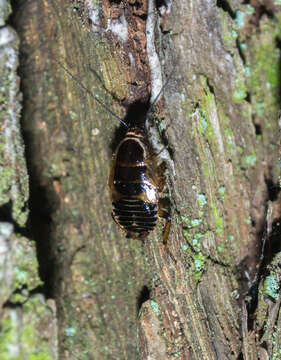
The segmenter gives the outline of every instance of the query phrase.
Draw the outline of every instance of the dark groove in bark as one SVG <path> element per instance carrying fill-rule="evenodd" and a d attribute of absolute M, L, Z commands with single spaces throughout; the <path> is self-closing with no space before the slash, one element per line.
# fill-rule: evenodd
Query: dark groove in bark
<path fill-rule="evenodd" d="M 221 8 L 222 9 L 229 14 L 229 16 L 233 19 L 235 19 L 235 13 L 232 9 L 229 3 L 227 2 L 229 1 L 223 0 L 218 0 L 217 3 L 217 7 Z"/>
<path fill-rule="evenodd" d="M 52 216 L 56 208 L 57 201 L 55 195 L 51 189 L 50 179 L 42 186 L 42 176 L 37 168 L 38 160 L 36 157 L 36 149 L 34 145 L 36 140 L 32 131 L 25 130 L 30 120 L 25 117 L 25 107 L 28 100 L 25 96 L 26 92 L 26 84 L 24 81 L 27 69 L 24 65 L 28 59 L 22 50 L 21 44 L 19 56 L 20 61 L 18 73 L 21 79 L 20 89 L 23 96 L 21 122 L 22 136 L 25 147 L 25 155 L 29 178 L 29 183 L 30 195 L 28 203 L 29 213 L 26 230 L 24 232 L 15 227 L 16 231 L 35 240 L 39 269 L 39 275 L 44 284 L 40 291 L 44 293 L 47 298 L 53 297 L 54 273 L 54 259 L 51 254 L 51 240 Z M 15 1 L 11 1 L 13 11 L 9 21 L 11 25 L 15 28 L 20 38 L 23 33 L 21 25 L 18 21 L 21 15 L 23 4 Z"/>
<path fill-rule="evenodd" d="M 150 292 L 151 292 L 149 288 L 145 285 L 144 285 L 140 292 L 138 297 L 137 298 L 137 314 L 138 314 L 141 308 L 142 304 L 150 299 Z"/>

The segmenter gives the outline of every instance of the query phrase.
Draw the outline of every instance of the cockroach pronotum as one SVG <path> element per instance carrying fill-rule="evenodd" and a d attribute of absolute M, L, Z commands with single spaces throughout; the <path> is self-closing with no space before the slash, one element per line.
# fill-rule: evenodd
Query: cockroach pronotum
<path fill-rule="evenodd" d="M 126 234 L 126 238 L 145 239 L 156 227 L 159 216 L 166 219 L 163 237 L 163 243 L 167 245 L 171 222 L 169 213 L 165 208 L 164 201 L 159 197 L 165 185 L 165 178 L 163 172 L 163 162 L 159 164 L 159 154 L 155 152 L 147 134 L 145 123 L 149 116 L 150 112 L 161 94 L 172 74 L 168 78 L 168 79 L 151 105 L 144 120 L 141 124 L 134 124 L 130 127 L 121 119 L 109 109 L 88 89 L 82 84 L 60 63 L 59 64 L 67 73 L 84 90 L 124 125 L 128 128 L 126 134 L 117 147 L 114 156 L 109 178 L 109 184 L 110 196 L 112 204 L 112 217 L 117 224 Z"/>

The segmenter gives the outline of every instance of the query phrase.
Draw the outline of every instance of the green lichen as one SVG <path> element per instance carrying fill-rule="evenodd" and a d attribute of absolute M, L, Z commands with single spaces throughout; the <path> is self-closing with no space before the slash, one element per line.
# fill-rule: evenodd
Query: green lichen
<path fill-rule="evenodd" d="M 272 339 L 271 339 L 273 347 L 273 351 L 272 355 L 271 360 L 279 360 L 281 357 L 281 352 L 280 335 L 281 331 L 280 327 L 279 327 L 275 325 L 274 328 L 274 330 L 272 334 Z"/>
<path fill-rule="evenodd" d="M 193 229 L 199 227 L 202 223 L 203 219 L 201 218 L 189 218 L 185 216 L 181 216 L 181 220 L 183 221 L 183 225 L 185 229 Z"/>
<path fill-rule="evenodd" d="M 234 43 L 237 38 L 238 35 L 237 30 L 238 27 L 236 23 L 234 22 L 230 22 L 229 20 L 229 16 L 227 12 L 221 9 L 221 18 L 222 32 L 225 44 L 230 52 L 233 52 Z"/>
<path fill-rule="evenodd" d="M 211 236 L 213 241 L 205 241 L 210 244 L 216 243 L 221 245 L 214 247 L 221 256 L 226 257 L 228 252 L 226 248 L 224 232 L 223 203 L 226 201 L 227 189 L 225 185 L 218 186 L 215 190 L 214 182 L 222 182 L 226 179 L 222 178 L 223 169 L 220 168 L 228 155 L 234 161 L 237 156 L 237 152 L 233 130 L 230 127 L 230 120 L 222 111 L 222 107 L 216 104 L 214 96 L 211 92 L 205 77 L 201 76 L 200 80 L 204 88 L 203 91 L 204 96 L 200 99 L 199 106 L 197 106 L 196 111 L 193 115 L 195 119 L 192 133 L 196 142 L 198 155 L 203 166 L 203 170 L 204 178 L 207 184 L 205 188 L 210 189 L 207 195 L 203 193 L 197 194 L 197 200 L 199 205 L 198 216 L 188 219 L 185 224 L 186 226 L 184 234 L 189 243 L 195 251 L 200 251 L 203 238 Z M 204 218 L 205 214 L 204 207 L 208 204 L 209 209 L 208 214 L 208 219 Z M 212 227 L 207 236 L 206 226 Z M 217 113 L 213 110 L 217 106 Z M 219 144 L 218 138 L 222 139 Z M 224 156 L 222 151 L 226 152 Z M 213 251 L 212 255 L 216 257 Z M 213 238 L 215 233 L 216 239 Z M 214 133 L 219 131 L 221 133 Z"/>
<path fill-rule="evenodd" d="M 5 309 L 5 315 L 1 321 L 0 344 L 0 356 L 1 360 L 20 360 L 24 359 L 41 360 L 52 360 L 57 358 L 55 348 L 52 348 L 52 341 L 55 341 L 54 338 L 50 341 L 51 337 L 56 336 L 56 332 L 52 334 L 48 328 L 48 324 L 51 324 L 53 314 L 51 312 L 42 296 L 34 296 L 24 303 L 22 308 L 14 309 Z"/>
<path fill-rule="evenodd" d="M 153 311 L 156 315 L 160 315 L 160 312 L 158 304 L 154 300 L 150 300 L 150 304 Z"/>
<path fill-rule="evenodd" d="M 255 12 L 255 8 L 249 4 L 246 4 L 245 9 L 246 14 L 249 15 L 253 15 Z"/>
<path fill-rule="evenodd" d="M 239 102 L 243 101 L 246 97 L 247 95 L 247 91 L 245 83 L 243 79 L 239 78 L 238 77 L 235 81 L 235 89 L 232 94 L 232 97 L 235 102 Z"/>
<path fill-rule="evenodd" d="M 245 218 L 244 222 L 248 225 L 252 224 L 251 223 L 251 219 L 252 218 L 249 217 Z"/>
<path fill-rule="evenodd" d="M 189 248 L 189 246 L 185 244 L 182 246 L 182 250 L 185 251 L 187 251 Z"/>
<path fill-rule="evenodd" d="M 38 265 L 36 253 L 35 243 L 24 238 L 20 238 L 14 255 L 16 265 L 14 269 L 15 275 L 14 285 L 15 289 L 24 287 L 30 291 L 35 288 L 43 284 L 39 277 L 38 272 Z"/>
<path fill-rule="evenodd" d="M 34 242 L 30 241 L 23 237 L 13 233 L 13 227 L 8 223 L 1 223 L 1 237 L 5 236 L 5 230 L 8 241 L 6 246 L 9 250 L 6 254 L 7 264 L 1 267 L 0 268 L 1 272 L 5 274 L 5 277 L 1 284 L 2 291 L 0 291 L 1 301 L 7 301 L 8 298 L 10 303 L 17 303 L 17 304 L 25 302 L 29 296 L 30 292 L 42 284 L 38 274 L 38 266 L 35 246 Z M 7 235 L 7 227 L 9 224 L 11 228 L 11 233 Z"/>
<path fill-rule="evenodd" d="M 240 46 L 241 50 L 246 50 L 247 48 L 247 44 L 243 42 L 239 44 L 241 45 Z"/>
<path fill-rule="evenodd" d="M 11 40 L 6 46 L 6 51 L 0 54 L 0 61 L 2 64 L 0 71 L 1 84 L 0 89 L 0 129 L 1 127 L 0 137 L 0 207 L 8 203 L 12 203 L 12 216 L 15 222 L 21 226 L 25 225 L 28 214 L 26 203 L 28 199 L 28 179 L 24 155 L 24 147 L 21 136 L 21 132 L 19 119 L 20 107 L 19 85 L 16 71 L 17 67 L 17 62 L 2 54 L 13 54 L 15 60 L 16 59 L 18 48 L 18 39 L 12 30 L 8 29 Z"/>
<path fill-rule="evenodd" d="M 256 111 L 259 116 L 262 116 L 264 114 L 265 104 L 264 102 L 257 102 L 256 105 Z"/>
<path fill-rule="evenodd" d="M 190 221 L 190 220 L 187 216 L 181 215 L 180 218 L 184 223 L 186 225 L 188 225 Z"/>
<path fill-rule="evenodd" d="M 251 69 L 249 65 L 247 66 L 245 66 L 245 74 L 246 78 L 249 78 L 251 75 Z"/>
<path fill-rule="evenodd" d="M 205 265 L 207 257 L 201 252 L 201 245 L 199 240 L 203 238 L 205 234 L 202 234 L 198 233 L 193 235 L 192 239 L 190 239 L 191 235 L 191 234 L 186 231 L 184 231 L 184 235 L 188 240 L 191 245 L 191 246 L 187 244 L 184 244 L 182 248 L 183 252 L 186 253 L 189 258 L 192 265 L 192 269 L 194 278 L 196 281 L 200 281 L 202 275 L 205 269 Z"/>
<path fill-rule="evenodd" d="M 214 133 L 212 128 L 209 122 L 207 112 L 205 108 L 203 103 L 201 103 L 201 107 L 198 112 L 199 118 L 198 131 L 200 132 L 201 136 L 206 136 L 204 137 L 210 138 L 214 136 Z"/>
<path fill-rule="evenodd" d="M 67 337 L 71 337 L 75 336 L 76 332 L 76 328 L 74 327 L 70 327 L 65 329 L 65 334 Z"/>
<path fill-rule="evenodd" d="M 247 83 L 250 89 L 251 95 L 251 100 L 253 107 L 253 111 L 260 117 L 264 119 L 265 117 L 269 116 L 278 110 L 279 104 L 278 102 L 280 77 L 280 49 L 277 48 L 273 37 L 279 36 L 281 32 L 276 26 L 269 21 L 268 21 L 263 24 L 262 35 L 256 34 L 252 36 L 249 46 L 251 49 L 252 56 L 247 63 L 247 69 L 250 69 L 247 78 Z M 270 124 L 270 121 L 265 122 Z"/>
<path fill-rule="evenodd" d="M 239 154 L 243 154 L 244 150 L 241 146 L 237 146 L 237 151 Z"/>
<path fill-rule="evenodd" d="M 163 119 L 159 124 L 159 129 L 162 133 L 164 131 L 166 127 L 165 122 Z"/>
<path fill-rule="evenodd" d="M 201 134 L 206 132 L 207 128 L 208 130 L 209 123 L 208 125 L 208 120 L 206 115 L 206 111 L 205 109 L 201 109 L 200 118 L 200 120 L 199 127 L 198 127 Z"/>
<path fill-rule="evenodd" d="M 225 197 L 225 192 L 226 190 L 224 186 L 220 186 L 218 190 L 219 196 L 220 196 L 223 201 Z"/>
<path fill-rule="evenodd" d="M 224 114 L 220 112 L 220 117 L 221 121 L 220 123 L 222 131 L 224 138 L 225 150 L 228 155 L 232 158 L 235 159 L 235 157 L 237 153 L 237 149 L 235 141 L 234 133 L 230 126 L 230 122 L 228 117 Z"/>
<path fill-rule="evenodd" d="M 220 212 L 218 208 L 216 207 L 214 202 L 212 202 L 211 205 L 212 212 L 215 226 L 216 230 L 216 231 L 220 236 L 223 232 L 223 218 L 220 214 Z"/>
<path fill-rule="evenodd" d="M 236 40 L 238 38 L 238 34 L 236 30 L 232 29 L 231 35 L 232 33 L 232 39 Z"/>
<path fill-rule="evenodd" d="M 199 254 L 194 255 L 194 270 L 195 274 L 194 277 L 196 281 L 200 281 L 202 275 L 204 271 L 206 263 L 206 256 L 205 256 L 201 253 L 197 253 Z"/>
<path fill-rule="evenodd" d="M 1 27 L 5 25 L 5 23 L 12 11 L 12 10 L 11 6 L 10 1 L 1 1 L 0 4 L 0 25 Z"/>
<path fill-rule="evenodd" d="M 191 241 L 193 247 L 195 251 L 200 251 L 201 247 L 201 243 L 200 240 L 203 239 L 204 235 L 203 233 L 197 232 L 198 233 L 194 233 Z"/>
<path fill-rule="evenodd" d="M 207 203 L 206 196 L 203 194 L 201 193 L 197 195 L 197 198 L 200 208 L 203 208 L 206 204 L 207 206 Z"/>
<path fill-rule="evenodd" d="M 277 300 L 277 299 L 279 295 L 279 291 L 280 287 L 278 281 L 277 283 L 276 277 L 272 272 L 270 275 L 266 277 L 264 284 L 264 289 L 266 294 L 272 298 L 272 299 Z"/>
<path fill-rule="evenodd" d="M 242 11 L 238 10 L 236 13 L 235 21 L 238 27 L 239 28 L 243 28 L 245 24 L 245 16 L 246 14 Z"/>
<path fill-rule="evenodd" d="M 224 249 L 225 251 L 226 245 L 223 243 L 222 243 L 218 245 L 217 248 L 218 252 L 222 252 Z"/>
<path fill-rule="evenodd" d="M 228 235 L 228 238 L 230 242 L 233 242 L 235 238 L 234 237 L 233 235 Z"/>
<path fill-rule="evenodd" d="M 199 232 L 195 232 L 191 230 L 185 229 L 183 231 L 185 237 L 192 248 L 195 252 L 199 252 L 201 249 L 201 244 L 200 240 L 203 239 L 204 235 L 203 233 Z M 185 251 L 189 249 L 187 248 L 185 248 Z"/>
<path fill-rule="evenodd" d="M 191 219 L 191 224 L 190 224 L 192 228 L 198 227 L 201 223 L 202 225 L 202 219 L 197 218 L 195 219 Z"/>
<path fill-rule="evenodd" d="M 256 154 L 252 153 L 253 154 L 249 154 L 242 157 L 242 165 L 247 166 L 254 166 L 256 163 L 257 159 Z"/>

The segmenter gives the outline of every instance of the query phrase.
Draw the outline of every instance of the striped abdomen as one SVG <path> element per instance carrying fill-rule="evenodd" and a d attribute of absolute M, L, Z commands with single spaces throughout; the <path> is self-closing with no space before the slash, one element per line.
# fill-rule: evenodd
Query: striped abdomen
<path fill-rule="evenodd" d="M 145 161 L 146 155 L 146 148 L 141 136 L 131 132 L 121 143 L 117 150 L 115 162 L 112 174 L 111 194 L 113 207 L 112 216 L 118 225 L 127 232 L 127 237 L 140 238 L 146 237 L 155 227 L 158 217 L 158 192 L 156 187 L 151 180 L 148 174 L 148 169 Z"/>
<path fill-rule="evenodd" d="M 142 238 L 146 236 L 155 228 L 157 220 L 157 205 L 146 202 L 135 197 L 131 197 L 129 198 L 124 198 L 113 203 L 113 217 L 116 222 L 127 232 L 127 237 L 137 237 Z"/>

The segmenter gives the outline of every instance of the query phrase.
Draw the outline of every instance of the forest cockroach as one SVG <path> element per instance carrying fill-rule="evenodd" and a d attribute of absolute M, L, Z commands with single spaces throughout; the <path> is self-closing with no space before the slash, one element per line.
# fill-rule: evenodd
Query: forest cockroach
<path fill-rule="evenodd" d="M 142 239 L 148 236 L 150 232 L 154 230 L 156 226 L 158 218 L 162 217 L 166 218 L 163 243 L 167 243 L 170 225 L 170 216 L 164 209 L 163 204 L 159 196 L 165 184 L 162 165 L 157 165 L 157 156 L 153 154 L 153 150 L 148 141 L 144 128 L 136 127 L 128 129 L 124 138 L 119 144 L 115 153 L 109 179 L 110 194 L 113 208 L 112 212 L 112 216 L 115 222 L 125 231 L 128 238 Z"/>
<path fill-rule="evenodd" d="M 109 109 L 88 89 L 82 84 L 59 62 L 58 63 L 76 83 L 92 97 L 112 115 L 120 121 L 128 129 L 124 137 L 118 145 L 114 155 L 109 178 L 109 188 L 112 205 L 112 217 L 117 224 L 126 234 L 126 238 L 145 239 L 156 227 L 159 216 L 166 219 L 163 237 L 163 243 L 166 245 L 170 229 L 170 215 L 165 209 L 164 203 L 160 196 L 165 184 L 165 178 L 163 172 L 163 163 L 159 163 L 158 155 L 154 151 L 145 127 L 145 123 L 148 118 L 151 111 L 169 80 L 172 74 L 168 78 L 168 79 L 153 102 L 150 106 L 144 121 L 140 124 L 135 123 L 129 126 L 121 119 Z"/>

